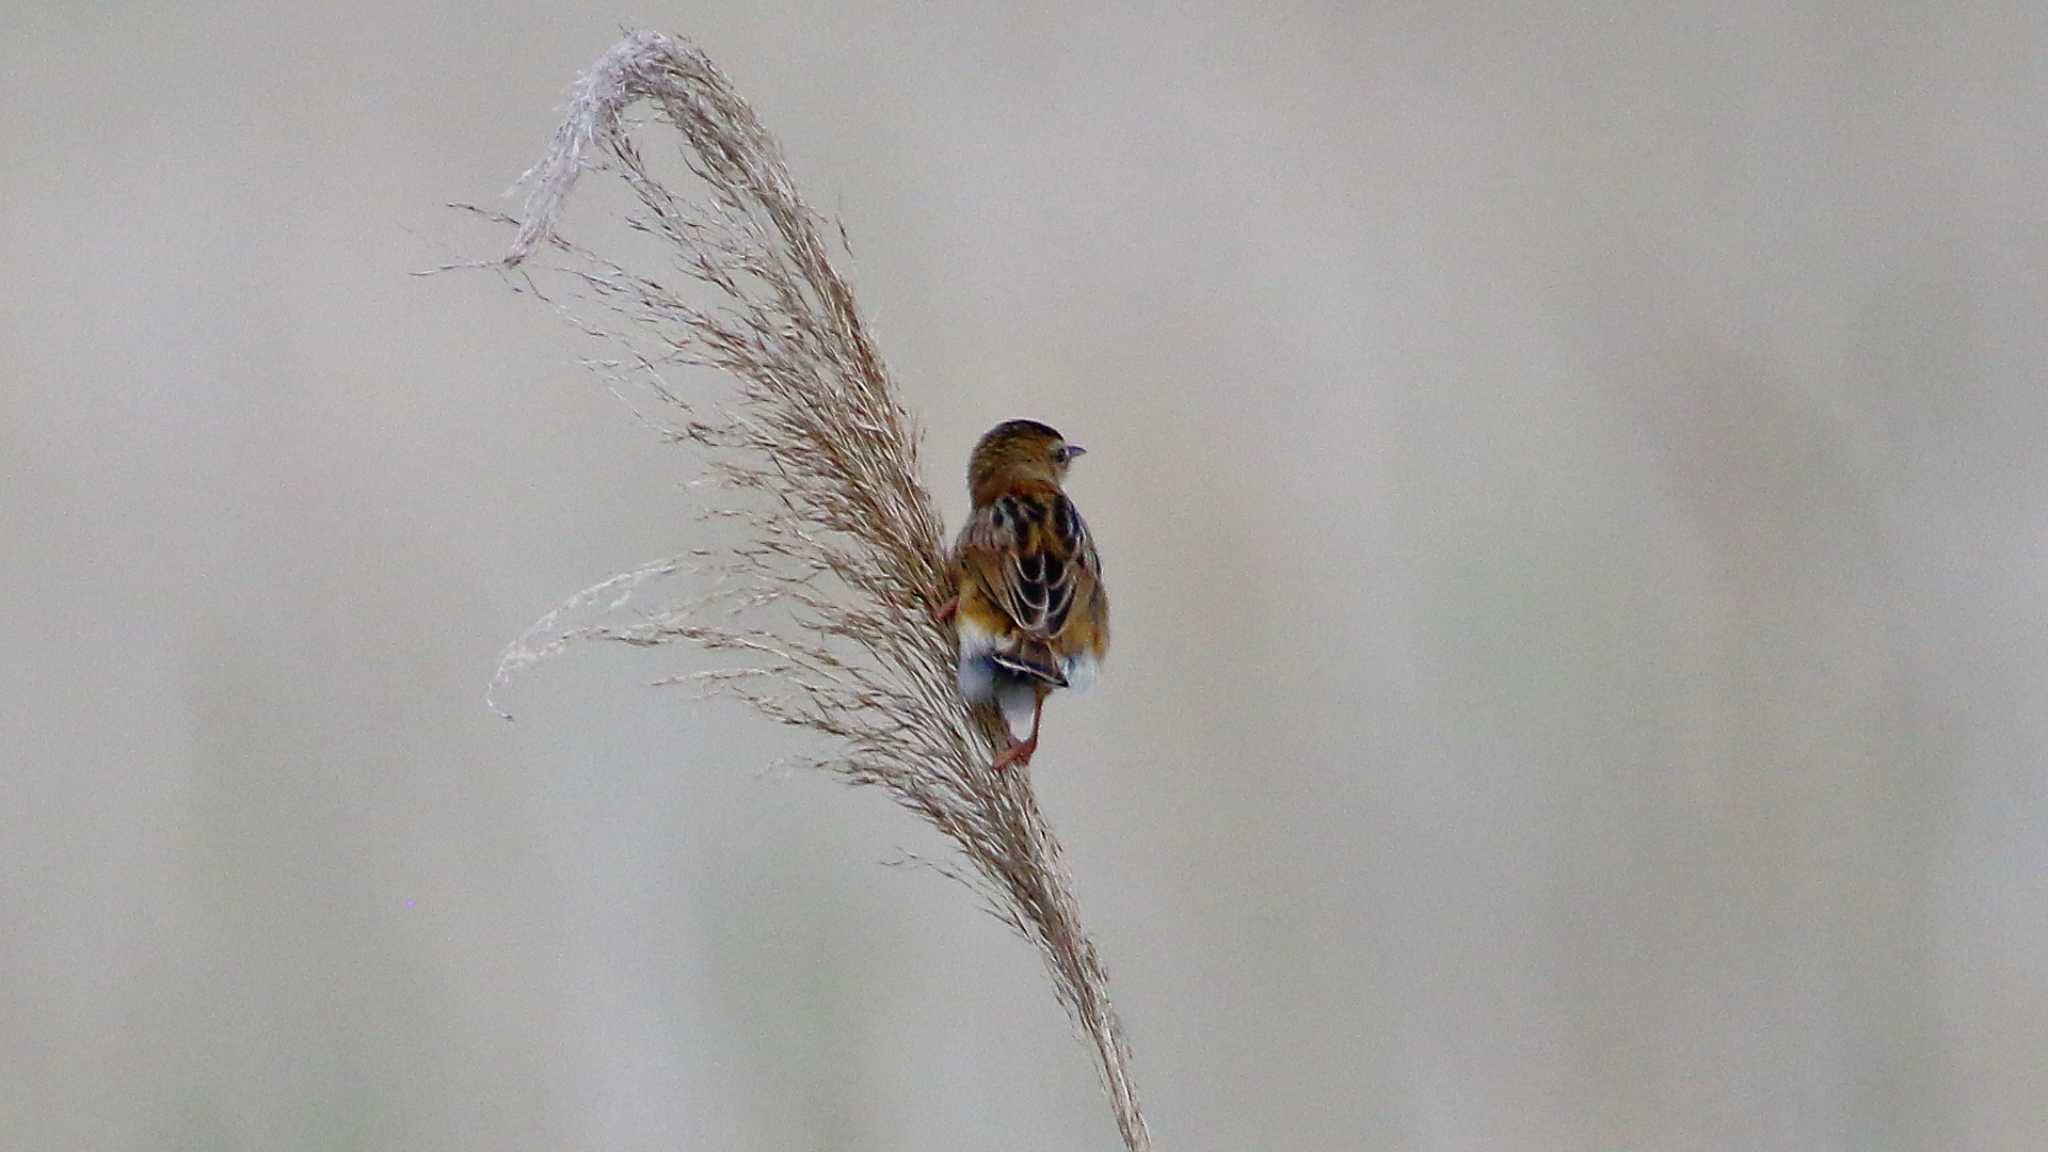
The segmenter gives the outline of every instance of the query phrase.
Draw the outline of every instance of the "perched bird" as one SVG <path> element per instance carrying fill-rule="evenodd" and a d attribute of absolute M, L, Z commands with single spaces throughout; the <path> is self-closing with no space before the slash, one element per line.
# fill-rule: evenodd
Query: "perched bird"
<path fill-rule="evenodd" d="M 969 701 L 997 703 L 1007 715 L 1021 712 L 1025 700 L 1031 705 L 1031 734 L 996 757 L 995 768 L 1028 763 L 1037 746 L 1043 703 L 1052 690 L 1071 687 L 1084 690 L 1094 679 L 1108 644 L 1108 604 L 1098 555 L 1084 520 L 1061 486 L 1071 462 L 1085 452 L 1044 423 L 1014 419 L 996 426 L 981 438 L 970 457 L 968 479 L 973 508 L 955 543 L 949 573 L 955 596 L 936 612 L 939 620 L 957 619 L 959 688 Z"/>

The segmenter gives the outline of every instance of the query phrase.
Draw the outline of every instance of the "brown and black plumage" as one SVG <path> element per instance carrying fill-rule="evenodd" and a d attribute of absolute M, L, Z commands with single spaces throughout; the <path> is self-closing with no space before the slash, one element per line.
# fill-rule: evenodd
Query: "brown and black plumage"
<path fill-rule="evenodd" d="M 1032 716 L 1030 734 L 997 757 L 996 767 L 1028 763 L 1036 748 L 1044 700 L 1051 691 L 1070 687 L 1085 689 L 1093 680 L 1108 645 L 1108 604 L 1098 555 L 1084 519 L 1061 486 L 1072 460 L 1084 452 L 1045 424 L 1015 419 L 995 427 L 978 442 L 971 457 L 968 476 L 973 508 L 954 545 L 950 573 L 956 596 L 939 614 L 956 620 L 959 634 L 959 685 L 970 702 L 994 702 L 1013 713 L 1029 700 Z"/>

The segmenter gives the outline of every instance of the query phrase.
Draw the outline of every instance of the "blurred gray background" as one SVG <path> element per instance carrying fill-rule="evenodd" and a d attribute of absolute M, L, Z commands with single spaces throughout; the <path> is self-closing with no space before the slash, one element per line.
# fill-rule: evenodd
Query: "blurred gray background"
<path fill-rule="evenodd" d="M 761 769 L 792 737 L 648 683 L 688 657 L 586 648 L 516 683 L 507 725 L 481 703 L 500 647 L 574 589 L 691 542 L 691 469 L 573 364 L 589 348 L 487 272 L 411 279 L 409 270 L 497 254 L 507 237 L 440 206 L 493 199 L 544 147 L 568 81 L 631 21 L 699 37 L 782 136 L 805 188 L 852 233 L 857 285 L 902 385 L 927 422 L 929 475 L 957 524 L 966 447 L 1000 417 L 1045 418 L 1095 450 L 1075 477 L 1116 592 L 1117 649 L 1097 695 L 1055 702 L 1036 775 L 1113 977 L 1160 1149 L 2021 1149 L 2048 1146 L 2048 565 L 2048 215 L 2048 19 L 2040 5 L 1256 5 L 1229 9 L 762 4 L 486 6 L 441 2 L 316 12 L 289 5 L 11 4 L 0 15 L 0 781 L 0 1146 L 25 1149 L 1112 1149 L 1115 1129 L 1031 953 L 940 880 L 879 863 L 936 841 L 877 796 Z M 608 200 L 584 197 L 567 224 L 602 236 Z"/>

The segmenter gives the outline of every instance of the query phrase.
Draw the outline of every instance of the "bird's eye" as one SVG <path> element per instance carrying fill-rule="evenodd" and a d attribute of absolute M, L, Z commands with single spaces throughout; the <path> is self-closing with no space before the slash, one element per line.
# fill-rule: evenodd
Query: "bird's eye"
<path fill-rule="evenodd" d="M 1068 446 L 1064 444 L 1059 444 L 1054 447 L 1053 452 L 1053 456 L 1056 461 L 1062 464 L 1068 463 L 1071 457 L 1071 452 Z"/>

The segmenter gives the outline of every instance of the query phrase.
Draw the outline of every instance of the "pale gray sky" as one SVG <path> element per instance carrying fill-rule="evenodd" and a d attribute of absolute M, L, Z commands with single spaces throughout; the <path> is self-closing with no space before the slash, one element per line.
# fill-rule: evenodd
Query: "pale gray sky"
<path fill-rule="evenodd" d="M 1074 477 L 1115 591 L 1117 647 L 1095 696 L 1054 702 L 1035 773 L 1113 978 L 1160 1149 L 2021 1149 L 2048 1144 L 2047 389 L 2048 15 L 2031 5 L 1138 6 L 468 5 L 14 4 L 0 20 L 0 643 L 0 1146 L 45 1149 L 1112 1149 L 1116 1131 L 1031 954 L 941 881 L 878 864 L 936 841 L 877 797 L 760 768 L 793 744 L 738 710 L 643 686 L 688 659 L 591 648 L 520 681 L 507 725 L 481 705 L 498 650 L 563 595 L 692 541 L 690 470 L 573 364 L 588 348 L 488 274 L 409 278 L 411 269 L 493 254 L 505 238 L 439 206 L 494 199 L 543 148 L 567 82 L 631 21 L 698 37 L 783 137 L 799 180 L 853 235 L 856 284 L 901 384 L 928 424 L 931 479 L 957 524 L 965 449 L 998 418 L 1044 418 L 1092 449 Z M 613 238 L 602 193 L 571 205 L 570 231 Z"/>

